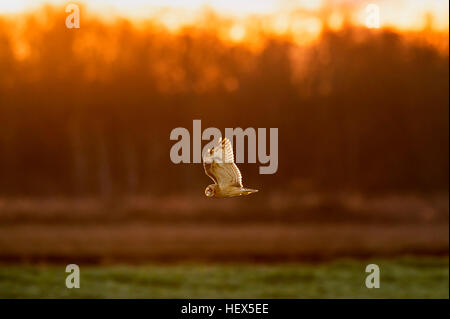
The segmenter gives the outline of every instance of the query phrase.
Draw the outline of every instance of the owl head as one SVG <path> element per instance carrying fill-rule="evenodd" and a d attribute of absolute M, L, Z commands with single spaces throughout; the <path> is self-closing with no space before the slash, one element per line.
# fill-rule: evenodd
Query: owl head
<path fill-rule="evenodd" d="M 215 196 L 216 192 L 216 189 L 217 185 L 213 184 L 212 184 L 208 186 L 207 187 L 205 190 L 205 194 L 207 197 L 211 197 Z"/>

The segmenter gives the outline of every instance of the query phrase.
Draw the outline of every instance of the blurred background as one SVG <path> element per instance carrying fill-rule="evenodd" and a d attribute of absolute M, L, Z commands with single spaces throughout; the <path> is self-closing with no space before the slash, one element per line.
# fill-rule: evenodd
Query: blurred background
<path fill-rule="evenodd" d="M 101 265 L 163 263 L 248 263 L 258 265 L 327 262 L 344 257 L 356 261 L 372 258 L 414 257 L 403 265 L 425 269 L 419 261 L 434 258 L 430 265 L 440 266 L 429 291 L 441 291 L 448 299 L 449 181 L 449 30 L 448 1 L 371 1 L 380 7 L 380 29 L 365 26 L 367 2 L 343 0 L 287 1 L 82 1 L 22 1 L 0 2 L 0 264 L 0 296 L 48 296 L 44 291 L 24 291 L 11 276 L 13 267 L 20 278 L 29 265 L 55 265 L 69 263 L 92 266 Z M 258 164 L 239 164 L 246 185 L 261 191 L 247 198 L 212 200 L 204 197 L 204 189 L 211 182 L 200 164 L 173 164 L 169 158 L 171 129 L 182 126 L 192 131 L 192 119 L 202 119 L 202 129 L 209 127 L 275 127 L 279 129 L 279 168 L 275 175 L 259 175 Z M 65 28 L 67 3 L 80 5 L 80 29 Z M 279 284 L 278 296 L 303 296 L 283 291 L 283 280 L 276 277 L 266 285 Z M 202 296 L 225 296 L 213 288 Z M 402 296 L 402 290 L 393 289 L 390 296 Z M 332 289 L 320 296 L 338 296 Z M 420 287 L 414 297 L 427 296 Z M 122 291 L 113 296 L 135 296 Z M 261 296 L 254 292 L 248 292 L 249 297 Z"/>

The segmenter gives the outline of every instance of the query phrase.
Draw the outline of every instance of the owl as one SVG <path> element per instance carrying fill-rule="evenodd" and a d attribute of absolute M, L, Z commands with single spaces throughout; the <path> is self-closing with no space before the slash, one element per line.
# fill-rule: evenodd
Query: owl
<path fill-rule="evenodd" d="M 228 138 L 224 139 L 220 139 L 217 145 L 211 150 L 208 149 L 203 158 L 204 168 L 206 173 L 215 183 L 210 185 L 205 189 L 205 195 L 208 197 L 217 197 L 221 198 L 226 197 L 232 197 L 253 194 L 259 190 L 244 188 L 242 184 L 242 177 L 240 172 L 234 161 L 234 156 L 231 143 Z"/>

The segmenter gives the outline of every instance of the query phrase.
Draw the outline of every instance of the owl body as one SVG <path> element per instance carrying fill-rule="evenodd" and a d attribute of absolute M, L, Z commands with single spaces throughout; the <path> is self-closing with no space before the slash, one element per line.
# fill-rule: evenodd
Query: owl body
<path fill-rule="evenodd" d="M 205 190 L 205 195 L 208 197 L 215 197 L 219 198 L 230 197 L 234 197 L 246 195 L 250 195 L 252 193 L 258 192 L 258 190 L 250 189 L 245 188 L 237 186 L 232 186 L 220 187 L 220 185 L 216 184 L 210 184 Z"/>
<path fill-rule="evenodd" d="M 208 150 L 203 159 L 203 161 L 205 172 L 215 183 L 208 186 L 205 190 L 205 195 L 208 197 L 216 197 L 220 198 L 227 197 L 233 197 L 247 195 L 257 192 L 259 190 L 244 188 L 242 184 L 242 176 L 234 161 L 234 156 L 231 144 L 231 142 L 226 138 L 219 141 L 218 145 L 211 150 Z"/>

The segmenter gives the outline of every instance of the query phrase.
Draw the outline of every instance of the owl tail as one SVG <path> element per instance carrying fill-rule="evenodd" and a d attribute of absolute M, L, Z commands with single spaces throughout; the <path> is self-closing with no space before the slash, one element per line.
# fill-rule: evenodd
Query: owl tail
<path fill-rule="evenodd" d="M 258 192 L 258 190 L 245 188 L 241 188 L 241 192 L 242 191 L 244 195 L 250 195 L 250 194 Z"/>

